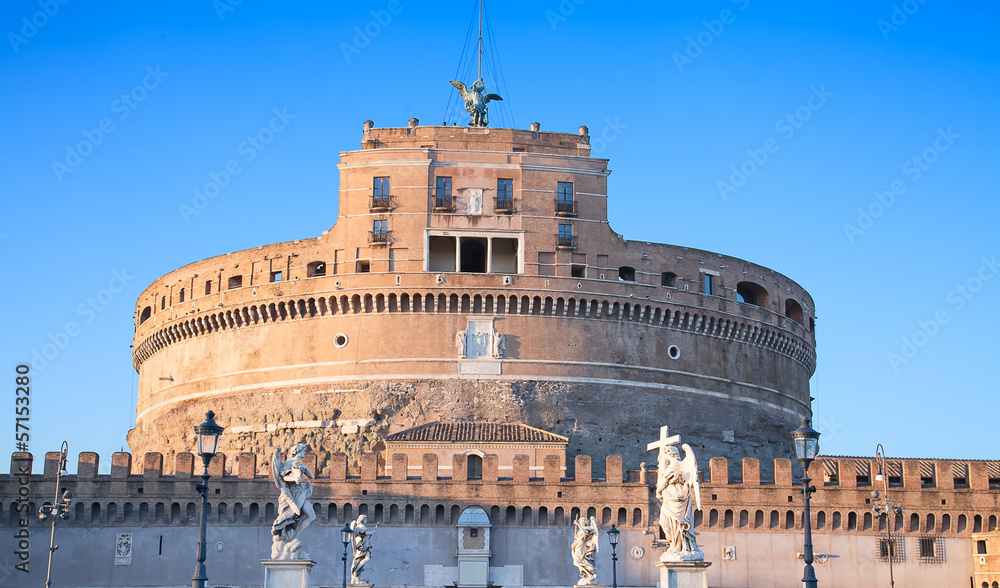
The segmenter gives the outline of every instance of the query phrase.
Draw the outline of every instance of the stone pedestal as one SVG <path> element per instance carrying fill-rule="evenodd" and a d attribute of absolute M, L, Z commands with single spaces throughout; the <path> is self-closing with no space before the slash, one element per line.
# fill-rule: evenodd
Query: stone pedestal
<path fill-rule="evenodd" d="M 347 584 L 348 588 L 373 588 L 374 585 L 369 583 L 349 583 Z"/>
<path fill-rule="evenodd" d="M 586 585 L 580 585 L 578 584 L 573 586 L 573 588 L 605 588 L 605 586 L 603 585 L 590 584 Z"/>
<path fill-rule="evenodd" d="M 707 569 L 712 562 L 696 561 L 683 561 L 669 562 L 659 561 L 655 564 L 660 570 L 660 588 L 708 588 L 707 577 Z"/>
<path fill-rule="evenodd" d="M 309 588 L 309 573 L 316 562 L 312 560 L 260 560 L 265 569 L 264 578 L 264 588 Z"/>

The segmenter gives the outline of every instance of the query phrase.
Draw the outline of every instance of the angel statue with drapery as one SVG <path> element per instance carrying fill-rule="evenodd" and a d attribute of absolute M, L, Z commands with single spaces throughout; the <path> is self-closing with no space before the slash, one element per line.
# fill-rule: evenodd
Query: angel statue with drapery
<path fill-rule="evenodd" d="M 694 512 L 701 509 L 700 490 L 697 461 L 691 447 L 685 443 L 681 445 L 686 457 L 682 460 L 675 444 L 679 442 L 679 436 L 667 437 L 667 427 L 662 427 L 661 432 L 661 439 L 648 445 L 649 449 L 659 448 L 656 496 L 660 503 L 660 510 L 658 522 L 664 534 L 667 547 L 659 561 L 704 561 L 704 554 L 698 547 L 694 530 Z"/>
<path fill-rule="evenodd" d="M 571 548 L 572 557 L 574 566 L 578 569 L 580 578 L 576 586 L 594 585 L 596 580 L 595 557 L 599 549 L 597 517 L 589 517 L 579 517 L 575 522 L 575 536 Z"/>
<path fill-rule="evenodd" d="M 372 556 L 372 544 L 371 539 L 377 527 L 370 529 L 367 526 L 367 515 L 361 514 L 356 520 L 351 522 L 349 526 L 351 533 L 351 542 L 353 550 L 353 561 L 351 567 L 351 584 L 366 584 L 362 577 L 365 566 Z"/>
<path fill-rule="evenodd" d="M 314 477 L 309 468 L 300 462 L 306 451 L 306 445 L 298 444 L 289 449 L 287 462 L 281 459 L 281 446 L 276 447 L 271 464 L 272 477 L 280 493 L 278 501 L 278 512 L 272 527 L 272 559 L 279 560 L 307 559 L 306 554 L 301 550 L 302 544 L 299 538 L 301 533 L 317 518 L 310 500 L 313 488 L 308 479 Z"/>

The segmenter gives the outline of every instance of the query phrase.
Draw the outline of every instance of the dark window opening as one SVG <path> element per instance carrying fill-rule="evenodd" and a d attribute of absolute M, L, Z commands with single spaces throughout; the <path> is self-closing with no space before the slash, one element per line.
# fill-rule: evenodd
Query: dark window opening
<path fill-rule="evenodd" d="M 982 554 L 987 554 L 987 544 L 985 540 L 977 540 L 976 544 L 977 546 L 977 554 L 984 555 Z"/>
<path fill-rule="evenodd" d="M 991 490 L 1000 489 L 1000 477 L 988 477 L 988 483 Z"/>
<path fill-rule="evenodd" d="M 205 282 L 205 295 L 210 295 L 211 293 L 212 286 L 212 282 L 213 281 L 209 280 Z"/>
<path fill-rule="evenodd" d="M 166 305 L 166 297 L 164 296 L 162 297 L 161 298 L 161 310 L 164 310 Z"/>
<path fill-rule="evenodd" d="M 179 292 L 179 302 L 184 302 L 185 300 L 185 295 L 186 291 L 183 287 Z"/>
<path fill-rule="evenodd" d="M 747 304 L 768 308 L 769 306 L 769 296 L 767 290 L 757 284 L 750 282 L 739 282 L 736 287 L 737 301 Z"/>
<path fill-rule="evenodd" d="M 357 260 L 356 265 L 356 273 L 370 273 L 370 260 Z"/>
<path fill-rule="evenodd" d="M 672 272 L 663 272 L 661 275 L 661 287 L 677 288 L 677 275 Z"/>
<path fill-rule="evenodd" d="M 325 262 L 315 261 L 317 262 L 312 262 L 307 265 L 307 277 L 318 277 L 326 275 L 326 266 Z"/>
<path fill-rule="evenodd" d="M 967 479 L 964 477 L 954 477 L 954 488 L 963 488 L 968 487 Z"/>
<path fill-rule="evenodd" d="M 228 279 L 228 289 L 236 289 L 242 287 L 242 276 L 233 276 Z"/>
<path fill-rule="evenodd" d="M 575 265 L 575 264 L 571 266 L 571 276 L 575 278 L 586 278 L 586 265 Z"/>
<path fill-rule="evenodd" d="M 139 323 L 140 325 L 150 318 L 152 312 L 151 307 L 147 306 L 142 311 L 140 317 Z"/>
<path fill-rule="evenodd" d="M 785 300 L 785 316 L 791 319 L 801 325 L 805 325 L 803 311 L 801 305 L 795 300 L 790 298 Z M 812 330 L 813 324 L 810 318 L 810 330 Z"/>
<path fill-rule="evenodd" d="M 479 535 L 479 529 L 477 528 L 470 528 L 469 531 L 469 536 L 472 537 L 478 537 Z"/>
<path fill-rule="evenodd" d="M 270 282 L 281 282 L 282 280 L 282 272 L 280 271 L 272 271 L 270 274 Z"/>
<path fill-rule="evenodd" d="M 636 272 L 635 268 L 628 266 L 621 266 L 619 269 L 619 281 L 627 281 L 632 282 L 636 281 Z"/>
<path fill-rule="evenodd" d="M 467 273 L 486 273 L 486 247 L 482 240 L 478 239 L 463 238 L 460 243 L 460 271 Z"/>

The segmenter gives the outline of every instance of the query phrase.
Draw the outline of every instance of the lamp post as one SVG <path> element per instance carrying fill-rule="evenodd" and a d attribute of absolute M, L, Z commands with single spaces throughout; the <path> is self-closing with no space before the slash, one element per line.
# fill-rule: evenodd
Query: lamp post
<path fill-rule="evenodd" d="M 613 525 L 607 532 L 612 550 L 613 578 L 613 588 L 617 588 L 617 560 L 616 549 L 618 542 L 620 532 L 613 523 Z"/>
<path fill-rule="evenodd" d="M 804 558 L 805 565 L 802 583 L 804 588 L 816 588 L 818 583 L 813 566 L 813 549 L 811 535 L 811 519 L 809 502 L 811 493 L 815 492 L 816 488 L 810 485 L 811 480 L 808 475 L 809 466 L 818 454 L 818 439 L 821 433 L 811 428 L 809 419 L 803 418 L 799 429 L 792 432 L 793 441 L 796 455 L 803 468 L 803 475 L 802 479 L 804 503 Z"/>
<path fill-rule="evenodd" d="M 206 568 L 204 563 L 206 559 L 206 536 L 208 501 L 208 481 L 210 477 L 208 473 L 208 467 L 212 459 L 216 455 L 219 438 L 224 429 L 214 421 L 214 411 L 208 411 L 204 422 L 195 427 L 197 451 L 203 461 L 204 470 L 201 476 L 203 482 L 195 486 L 196 490 L 202 495 L 202 504 L 196 569 L 192 581 L 192 588 L 205 588 L 207 579 Z"/>
<path fill-rule="evenodd" d="M 51 573 L 53 554 L 59 548 L 54 543 L 55 524 L 57 518 L 68 519 L 69 506 L 72 499 L 72 493 L 67 490 L 63 493 L 61 502 L 59 502 L 60 477 L 66 473 L 66 465 L 68 453 L 68 443 L 64 440 L 61 445 L 59 463 L 56 475 L 54 498 L 51 504 L 42 505 L 39 509 L 38 519 L 44 521 L 51 517 L 50 541 L 45 588 L 51 587 Z"/>
<path fill-rule="evenodd" d="M 878 490 L 872 490 L 872 511 L 880 520 L 882 515 L 886 516 L 887 545 L 886 550 L 890 575 L 890 586 L 894 588 L 893 561 L 895 554 L 895 546 L 892 539 L 892 527 L 893 523 L 891 514 L 902 515 L 901 502 L 897 500 L 890 500 L 888 493 L 888 473 L 885 463 L 884 450 L 881 444 L 878 444 L 876 450 L 877 474 L 874 481 L 883 483 L 883 491 L 881 497 Z"/>
<path fill-rule="evenodd" d="M 346 588 L 347 584 L 347 548 L 352 536 L 352 531 L 348 522 L 340 531 L 344 549 L 342 558 L 343 564 L 343 588 Z"/>

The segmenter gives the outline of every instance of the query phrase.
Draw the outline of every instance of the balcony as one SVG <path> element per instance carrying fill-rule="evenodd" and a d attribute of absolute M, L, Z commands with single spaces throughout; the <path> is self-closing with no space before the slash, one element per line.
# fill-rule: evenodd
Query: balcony
<path fill-rule="evenodd" d="M 455 212 L 454 200 L 451 196 L 435 196 L 433 204 L 433 212 Z"/>
<path fill-rule="evenodd" d="M 573 235 L 556 235 L 556 249 L 577 249 L 577 236 Z"/>
<path fill-rule="evenodd" d="M 373 246 L 380 245 L 386 245 L 390 244 L 390 235 L 388 231 L 369 231 L 369 244 Z"/>
<path fill-rule="evenodd" d="M 370 212 L 386 212 L 392 209 L 391 195 L 383 195 L 381 196 L 372 196 L 370 202 Z"/>
<path fill-rule="evenodd" d="M 512 214 L 516 211 L 513 197 L 494 197 L 494 212 L 497 214 Z"/>
<path fill-rule="evenodd" d="M 555 212 L 556 216 L 565 217 L 573 217 L 577 216 L 577 205 L 576 201 L 560 200 L 555 200 Z"/>

